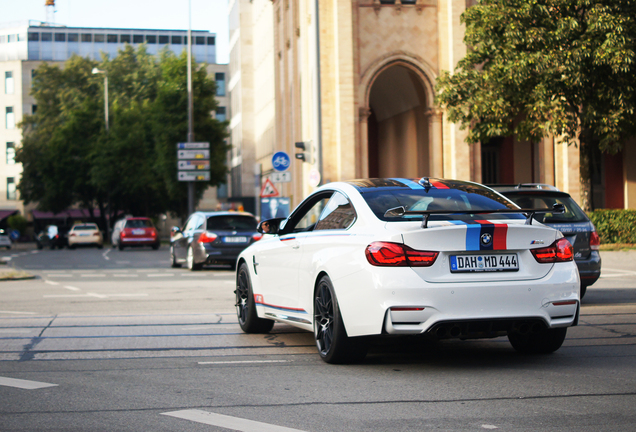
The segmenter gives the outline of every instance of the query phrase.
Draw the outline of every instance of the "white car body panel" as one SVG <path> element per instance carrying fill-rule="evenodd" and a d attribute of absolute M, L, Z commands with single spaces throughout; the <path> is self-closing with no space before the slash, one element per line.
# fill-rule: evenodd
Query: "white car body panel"
<path fill-rule="evenodd" d="M 428 228 L 422 228 L 420 220 L 409 222 L 384 222 L 377 218 L 354 185 L 346 183 L 331 183 L 315 191 L 338 190 L 352 202 L 357 214 L 356 220 L 348 229 L 301 232 L 280 235 L 267 235 L 243 251 L 237 260 L 248 264 L 258 317 L 273 319 L 312 331 L 314 287 L 324 273 L 331 279 L 348 337 L 384 334 L 423 334 L 440 321 L 525 318 L 539 319 L 551 328 L 574 325 L 578 308 L 580 283 L 577 268 L 573 261 L 544 264 L 538 263 L 529 250 L 548 246 L 562 236 L 558 231 L 537 223 L 526 225 L 524 219 L 491 221 L 493 225 L 505 225 L 505 250 L 467 250 L 469 226 L 463 223 L 430 220 Z M 383 267 L 370 265 L 365 256 L 365 248 L 374 241 L 403 243 L 419 250 L 431 250 L 441 252 L 431 267 Z M 450 273 L 449 256 L 469 253 L 484 254 L 516 253 L 519 260 L 519 271 Z M 424 308 L 420 311 L 391 311 L 390 307 L 412 307 Z M 553 302 L 574 301 L 557 307 Z"/>

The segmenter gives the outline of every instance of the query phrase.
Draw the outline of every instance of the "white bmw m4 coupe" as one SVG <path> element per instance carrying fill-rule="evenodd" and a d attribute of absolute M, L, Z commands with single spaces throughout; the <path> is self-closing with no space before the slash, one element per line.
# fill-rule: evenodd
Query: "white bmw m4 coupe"
<path fill-rule="evenodd" d="M 434 339 L 469 339 L 507 336 L 513 348 L 522 353 L 550 353 L 560 348 L 566 336 L 567 328 L 577 324 L 580 304 L 580 282 L 570 243 L 556 230 L 532 220 L 535 213 L 558 213 L 564 210 L 559 204 L 550 209 L 522 209 L 491 189 L 475 182 L 426 178 L 418 179 L 367 179 L 325 184 L 307 197 L 287 218 L 262 221 L 257 229 L 264 237 L 241 252 L 237 262 L 236 308 L 240 326 L 246 333 L 264 333 L 271 330 L 275 322 L 282 322 L 313 332 L 320 357 L 328 363 L 358 362 L 366 355 L 368 342 L 374 336 L 420 335 Z"/>

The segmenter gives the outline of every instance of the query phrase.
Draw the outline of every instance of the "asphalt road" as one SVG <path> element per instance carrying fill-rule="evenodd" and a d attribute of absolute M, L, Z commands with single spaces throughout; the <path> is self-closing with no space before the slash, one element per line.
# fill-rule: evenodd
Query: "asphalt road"
<path fill-rule="evenodd" d="M 234 313 L 234 273 L 226 269 L 209 269 L 199 272 L 170 268 L 167 248 L 119 250 L 101 249 L 0 251 L 0 259 L 36 275 L 34 280 L 0 282 L 0 431 L 313 431 L 467 431 L 490 430 L 628 431 L 636 428 L 636 253 L 603 253 L 604 277 L 587 291 L 581 314 L 581 325 L 570 330 L 563 348 L 549 356 L 522 356 L 514 352 L 505 338 L 426 344 L 413 340 L 379 342 L 362 364 L 341 366 L 327 365 L 318 358 L 311 334 L 278 323 L 269 335 L 245 335 L 239 330 Z"/>

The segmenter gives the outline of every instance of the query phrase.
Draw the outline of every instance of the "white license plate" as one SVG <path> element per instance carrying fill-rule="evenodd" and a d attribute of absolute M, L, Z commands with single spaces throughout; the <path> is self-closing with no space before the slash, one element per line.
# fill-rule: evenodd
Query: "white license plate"
<path fill-rule="evenodd" d="M 486 272 L 509 271 L 519 271 L 519 266 L 517 254 L 481 254 L 477 255 L 450 255 L 450 268 L 452 273 L 465 272 Z"/>
<path fill-rule="evenodd" d="M 243 236 L 244 237 L 224 237 L 223 241 L 226 243 L 244 243 L 248 241 L 248 238 Z"/>
<path fill-rule="evenodd" d="M 88 236 L 92 235 L 92 233 L 80 233 L 79 236 Z"/>
<path fill-rule="evenodd" d="M 141 235 L 145 234 L 145 230 L 143 229 L 133 229 L 132 232 L 133 235 Z"/>

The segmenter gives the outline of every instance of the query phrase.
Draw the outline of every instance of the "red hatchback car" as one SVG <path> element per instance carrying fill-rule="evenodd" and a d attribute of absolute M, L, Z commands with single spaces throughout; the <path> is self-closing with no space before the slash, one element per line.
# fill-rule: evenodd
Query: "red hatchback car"
<path fill-rule="evenodd" d="M 151 220 L 146 217 L 130 217 L 119 220 L 114 226 L 111 238 L 113 247 L 117 247 L 122 251 L 125 247 L 142 246 L 151 246 L 154 250 L 158 249 L 160 245 L 160 241 L 158 233 Z"/>

